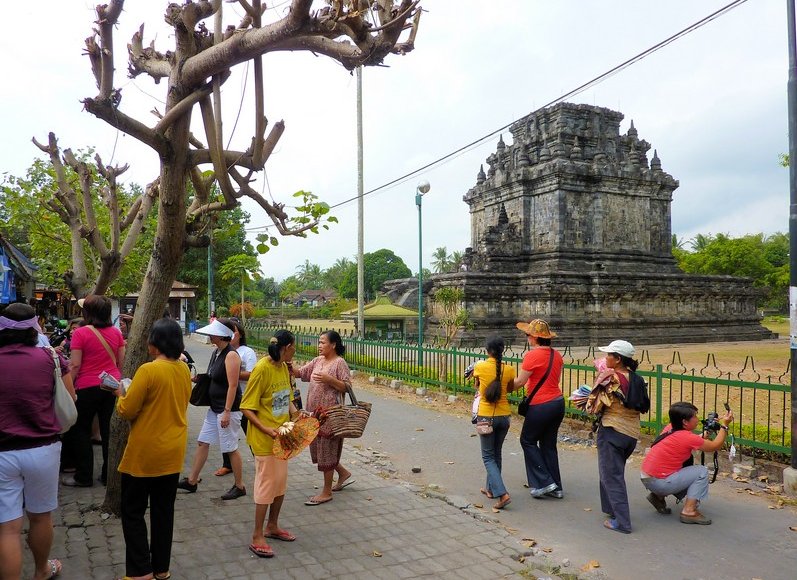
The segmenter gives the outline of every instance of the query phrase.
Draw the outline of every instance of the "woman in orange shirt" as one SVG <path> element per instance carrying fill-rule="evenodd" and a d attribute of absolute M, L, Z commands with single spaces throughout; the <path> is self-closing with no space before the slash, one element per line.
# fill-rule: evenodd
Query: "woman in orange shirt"
<path fill-rule="evenodd" d="M 551 331 L 547 322 L 539 318 L 528 323 L 520 322 L 515 325 L 528 336 L 530 349 L 524 356 L 520 372 L 514 383 L 515 389 L 525 385 L 527 396 L 535 391 L 522 427 L 520 442 L 523 450 L 528 484 L 533 498 L 551 497 L 562 499 L 563 495 L 557 449 L 558 430 L 564 417 L 565 407 L 563 394 L 559 385 L 563 364 L 563 357 L 551 347 L 551 340 L 557 336 Z"/>

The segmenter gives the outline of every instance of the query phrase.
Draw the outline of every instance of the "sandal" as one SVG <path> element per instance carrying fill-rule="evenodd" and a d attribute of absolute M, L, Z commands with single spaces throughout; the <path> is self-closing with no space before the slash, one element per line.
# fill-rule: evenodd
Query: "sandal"
<path fill-rule="evenodd" d="M 266 533 L 264 537 L 271 539 L 275 539 L 286 542 L 292 542 L 296 540 L 296 536 L 285 530 L 280 529 L 279 531 L 272 533 Z"/>
<path fill-rule="evenodd" d="M 323 504 L 332 501 L 332 497 L 325 499 L 319 499 L 316 497 L 309 497 L 308 500 L 304 502 L 304 505 L 309 506 L 315 506 Z"/>
<path fill-rule="evenodd" d="M 60 575 L 62 571 L 63 567 L 61 562 L 57 559 L 50 559 L 47 561 L 50 571 L 50 575 L 48 578 L 48 580 L 56 577 Z"/>
<path fill-rule="evenodd" d="M 217 470 L 214 473 L 215 476 L 224 476 L 229 474 L 232 473 L 232 469 L 226 467 L 222 467 Z"/>
<path fill-rule="evenodd" d="M 484 488 L 482 488 L 481 487 L 480 492 L 488 498 L 490 499 L 494 499 L 494 496 L 488 491 Z"/>
<path fill-rule="evenodd" d="M 625 534 L 630 534 L 632 530 L 627 530 L 619 527 L 619 525 L 616 519 L 608 519 L 603 522 L 604 527 L 610 530 Z"/>
<path fill-rule="evenodd" d="M 274 556 L 274 553 L 270 546 L 266 545 L 259 545 L 249 544 L 249 551 L 259 558 L 270 558 Z"/>
<path fill-rule="evenodd" d="M 502 509 L 507 506 L 511 503 L 511 498 L 507 495 L 506 499 L 500 501 L 495 504 L 494 504 L 493 508 L 498 510 Z"/>
<path fill-rule="evenodd" d="M 169 573 L 168 571 L 162 574 L 154 574 L 154 579 L 157 580 L 169 580 L 171 577 L 170 571 Z"/>

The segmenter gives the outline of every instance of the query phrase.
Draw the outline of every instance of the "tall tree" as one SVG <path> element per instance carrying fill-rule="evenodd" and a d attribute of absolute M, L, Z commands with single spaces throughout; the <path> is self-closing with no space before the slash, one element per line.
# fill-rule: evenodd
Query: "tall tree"
<path fill-rule="evenodd" d="M 240 299 L 242 318 L 242 322 L 246 324 L 245 303 L 245 284 L 252 278 L 256 279 L 261 277 L 260 266 L 258 259 L 254 256 L 246 254 L 237 254 L 229 257 L 219 268 L 219 273 L 222 279 L 240 281 Z"/>
<path fill-rule="evenodd" d="M 334 59 L 350 70 L 361 65 L 379 65 L 390 52 L 402 54 L 412 50 L 421 12 L 418 0 L 332 0 L 328 5 L 313 11 L 314 0 L 291 0 L 287 9 L 268 13 L 277 20 L 264 23 L 265 5 L 259 0 L 238 0 L 247 13 L 241 22 L 222 31 L 222 0 L 188 0 L 167 5 L 165 20 L 173 28 L 173 46 L 165 52 L 144 44 L 144 25 L 135 33 L 128 47 L 129 59 L 127 69 L 132 78 L 144 73 L 157 82 L 165 79 L 165 109 L 152 126 L 121 109 L 121 91 L 114 83 L 116 65 L 113 35 L 125 1 L 113 0 L 98 6 L 95 33 L 86 40 L 86 49 L 99 91 L 96 96 L 82 100 L 85 110 L 151 148 L 159 159 L 158 226 L 128 346 L 124 372 L 130 376 L 146 357 L 146 332 L 162 312 L 187 246 L 207 245 L 208 239 L 196 231 L 197 218 L 206 214 L 234 208 L 242 197 L 250 197 L 265 211 L 281 235 L 302 235 L 317 231 L 330 208 L 303 191 L 297 217 L 290 217 L 284 204 L 270 201 L 252 187 L 252 176 L 263 169 L 284 130 L 283 122 L 276 123 L 268 133 L 264 107 L 262 55 L 276 51 L 307 51 Z M 252 61 L 255 101 L 254 122 L 255 134 L 247 150 L 237 151 L 225 148 L 221 122 L 221 86 L 230 76 L 230 68 Z M 118 478 L 110 478 L 105 507 L 118 513 L 119 501 Z M 199 105 L 205 142 L 191 131 L 192 113 Z M 110 471 L 114 472 L 121 450 L 113 443 Z M 210 183 L 217 182 L 222 194 L 221 198 L 210 197 Z M 188 181 L 192 182 L 196 196 L 187 207 Z M 215 15 L 215 32 L 211 34 L 203 21 Z M 199 168 L 210 165 L 214 171 L 204 175 Z M 410 30 L 405 42 L 400 41 L 403 31 Z"/>
<path fill-rule="evenodd" d="M 296 267 L 297 274 L 297 278 L 302 286 L 302 290 L 311 289 L 315 290 L 323 288 L 324 283 L 324 278 L 323 273 L 319 265 L 311 263 L 309 260 L 305 260 L 305 262 Z"/>
<path fill-rule="evenodd" d="M 401 258 L 388 249 L 381 249 L 375 252 L 364 254 L 364 279 L 366 296 L 371 300 L 375 297 L 384 282 L 391 279 L 406 278 L 411 276 L 411 272 Z M 357 292 L 357 276 L 356 265 L 352 263 L 341 286 L 342 295 L 347 298 L 356 298 Z"/>
<path fill-rule="evenodd" d="M 142 258 L 147 252 L 133 252 L 135 248 L 152 242 L 155 219 L 151 210 L 157 194 L 157 186 L 149 187 L 145 193 L 137 186 L 124 187 L 116 180 L 128 167 L 110 167 L 103 164 L 101 158 L 90 151 L 59 150 L 54 133 L 49 133 L 47 146 L 33 141 L 49 157 L 48 161 L 36 160 L 23 177 L 7 176 L 2 186 L 3 196 L 2 203 L 10 224 L 16 224 L 14 235 L 41 269 L 39 280 L 58 287 L 67 287 L 75 297 L 82 297 L 90 293 L 123 293 L 139 288 L 144 263 Z M 127 259 L 133 260 L 132 268 L 124 268 Z M 121 274 L 124 279 L 115 284 Z M 149 229 L 150 233 L 141 237 Z"/>
<path fill-rule="evenodd" d="M 435 249 L 432 255 L 432 259 L 431 266 L 435 273 L 443 273 L 448 271 L 450 264 L 450 258 L 446 247 L 444 246 Z"/>

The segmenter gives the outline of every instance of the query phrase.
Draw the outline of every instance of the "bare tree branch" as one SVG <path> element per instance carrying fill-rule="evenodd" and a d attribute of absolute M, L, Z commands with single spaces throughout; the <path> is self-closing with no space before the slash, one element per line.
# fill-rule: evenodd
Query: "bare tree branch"
<path fill-rule="evenodd" d="M 98 19 L 96 23 L 99 27 L 99 33 L 101 40 L 101 49 L 99 57 L 101 62 L 100 71 L 100 76 L 98 80 L 99 92 L 99 97 L 105 99 L 110 98 L 113 90 L 114 61 L 113 50 L 113 29 L 122 10 L 124 4 L 123 0 L 110 0 L 109 4 L 98 5 L 96 10 Z"/>
<path fill-rule="evenodd" d="M 168 55 L 164 55 L 155 50 L 153 43 L 148 47 L 144 49 L 143 42 L 144 24 L 142 24 L 139 29 L 133 36 L 128 46 L 128 53 L 129 57 L 128 68 L 128 74 L 130 78 L 134 78 L 140 74 L 144 73 L 153 78 L 156 84 L 163 78 L 168 77 L 171 72 L 171 65 Z"/>

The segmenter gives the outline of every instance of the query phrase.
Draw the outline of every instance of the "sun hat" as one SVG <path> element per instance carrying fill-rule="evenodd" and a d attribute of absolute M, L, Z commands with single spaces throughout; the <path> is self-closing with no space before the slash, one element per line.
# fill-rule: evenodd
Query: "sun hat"
<path fill-rule="evenodd" d="M 196 333 L 211 336 L 215 336 L 230 339 L 234 336 L 233 331 L 216 319 L 209 324 L 196 330 Z"/>
<path fill-rule="evenodd" d="M 549 339 L 557 336 L 557 334 L 551 331 L 547 322 L 541 319 L 534 319 L 527 323 L 525 322 L 517 322 L 516 327 L 526 334 L 533 337 Z"/>
<path fill-rule="evenodd" d="M 598 347 L 600 351 L 608 353 L 615 353 L 625 357 L 632 358 L 635 354 L 635 348 L 630 342 L 622 340 L 614 340 L 609 345 Z"/>

